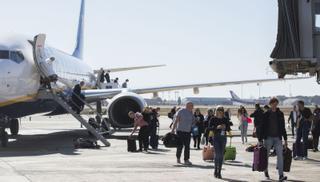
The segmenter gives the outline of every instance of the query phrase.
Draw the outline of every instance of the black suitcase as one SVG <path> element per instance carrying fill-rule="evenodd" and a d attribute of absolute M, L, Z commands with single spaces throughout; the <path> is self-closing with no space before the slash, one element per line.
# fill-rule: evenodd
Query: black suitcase
<path fill-rule="evenodd" d="M 128 152 L 136 152 L 137 150 L 136 142 L 135 138 L 128 138 L 127 141 L 127 148 Z"/>
<path fill-rule="evenodd" d="M 297 143 L 299 144 L 293 143 L 293 157 L 303 157 L 303 150 L 304 152 L 303 143 L 301 142 Z"/>
<path fill-rule="evenodd" d="M 162 140 L 165 147 L 168 148 L 176 148 L 178 146 L 179 140 L 177 135 L 170 132 L 171 133 L 168 133 L 164 136 Z"/>
<path fill-rule="evenodd" d="M 285 172 L 290 172 L 292 160 L 292 151 L 288 148 L 286 149 L 284 149 L 283 154 L 283 158 L 284 162 L 283 165 L 284 163 L 283 170 Z"/>

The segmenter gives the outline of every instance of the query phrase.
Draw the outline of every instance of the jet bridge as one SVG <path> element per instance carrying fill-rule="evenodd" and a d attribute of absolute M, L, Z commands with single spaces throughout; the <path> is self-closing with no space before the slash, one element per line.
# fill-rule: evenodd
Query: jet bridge
<path fill-rule="evenodd" d="M 276 44 L 270 57 L 274 59 L 269 63 L 272 69 L 277 72 L 279 78 L 283 78 L 287 75 L 296 75 L 299 73 L 308 73 L 312 76 L 317 75 L 317 80 L 320 84 L 320 11 L 320 0 L 278 0 L 278 5 L 279 9 L 278 14 L 278 31 Z"/>

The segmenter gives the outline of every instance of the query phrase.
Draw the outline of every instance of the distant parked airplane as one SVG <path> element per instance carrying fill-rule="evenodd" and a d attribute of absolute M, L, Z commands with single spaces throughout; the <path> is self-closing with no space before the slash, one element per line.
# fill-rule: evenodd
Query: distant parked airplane
<path fill-rule="evenodd" d="M 230 91 L 231 97 L 231 101 L 236 102 L 247 105 L 253 105 L 257 103 L 259 103 L 261 105 L 267 105 L 269 101 L 269 99 L 242 99 L 238 96 L 231 90 Z"/>

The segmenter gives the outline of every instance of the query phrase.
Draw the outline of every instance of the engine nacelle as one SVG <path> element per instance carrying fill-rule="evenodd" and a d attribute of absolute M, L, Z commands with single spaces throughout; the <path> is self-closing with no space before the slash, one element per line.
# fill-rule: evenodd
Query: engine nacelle
<path fill-rule="evenodd" d="M 141 112 L 147 105 L 145 101 L 140 95 L 134 93 L 128 92 L 123 93 L 119 94 L 109 101 L 108 107 L 107 108 L 109 117 L 111 124 L 113 127 L 122 128 L 128 128 L 133 127 L 133 120 L 128 117 L 128 113 L 131 111 L 136 112 Z"/>

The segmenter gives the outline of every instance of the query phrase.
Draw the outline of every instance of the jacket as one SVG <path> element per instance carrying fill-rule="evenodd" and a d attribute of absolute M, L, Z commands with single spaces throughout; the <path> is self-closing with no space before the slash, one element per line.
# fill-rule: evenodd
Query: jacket
<path fill-rule="evenodd" d="M 287 135 L 285 125 L 285 121 L 283 112 L 282 112 L 278 107 L 276 111 L 277 115 L 277 120 L 279 132 L 279 136 L 278 136 L 282 141 L 282 136 L 286 142 L 287 138 Z M 267 139 L 268 135 L 269 125 L 269 118 L 272 111 L 270 110 L 269 110 L 263 114 L 263 118 L 261 128 L 261 134 L 262 135 L 258 136 L 259 141 L 262 141 L 263 139 Z"/>
<path fill-rule="evenodd" d="M 264 113 L 262 109 L 260 108 L 258 109 L 257 109 L 253 112 L 255 113 L 253 113 L 249 116 L 254 118 L 254 127 L 258 128 L 258 127 L 260 128 L 263 121 L 263 117 Z"/>

